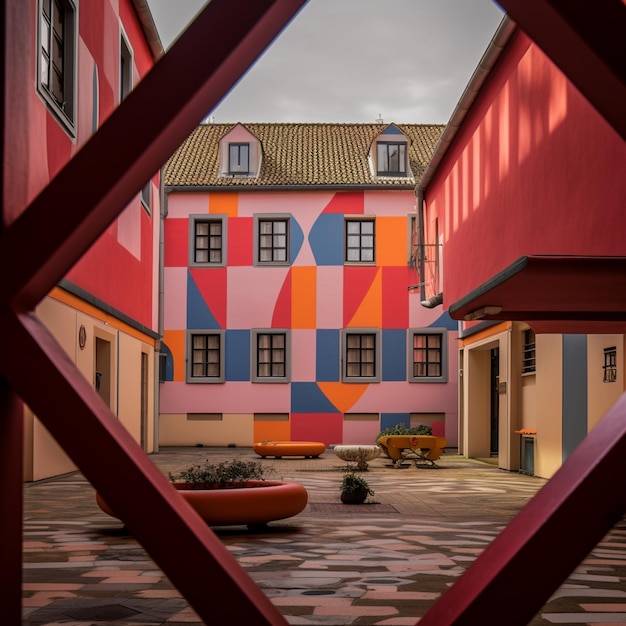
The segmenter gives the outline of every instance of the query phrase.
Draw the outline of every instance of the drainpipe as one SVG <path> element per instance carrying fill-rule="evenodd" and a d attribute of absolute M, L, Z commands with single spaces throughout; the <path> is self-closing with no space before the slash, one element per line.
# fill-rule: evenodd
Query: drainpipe
<path fill-rule="evenodd" d="M 164 331 L 164 222 L 167 215 L 167 198 L 165 194 L 164 185 L 165 168 L 162 166 L 159 176 L 159 196 L 160 200 L 159 205 L 159 238 L 158 261 L 158 328 L 159 340 L 155 342 L 154 367 L 154 424 L 153 443 L 154 453 L 159 453 L 159 427 L 160 405 L 160 354 Z"/>

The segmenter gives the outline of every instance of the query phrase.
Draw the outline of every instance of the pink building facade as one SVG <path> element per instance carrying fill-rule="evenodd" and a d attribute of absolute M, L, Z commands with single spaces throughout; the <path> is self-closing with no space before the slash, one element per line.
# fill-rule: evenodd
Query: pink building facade
<path fill-rule="evenodd" d="M 443 313 L 419 307 L 419 278 L 414 265 L 416 220 L 414 182 L 439 137 L 442 127 L 386 125 L 262 124 L 200 126 L 166 166 L 167 211 L 164 234 L 164 333 L 159 425 L 160 445 L 249 445 L 262 440 L 313 440 L 331 444 L 373 443 L 380 429 L 400 423 L 411 425 L 426 424 L 456 446 L 456 323 Z"/>

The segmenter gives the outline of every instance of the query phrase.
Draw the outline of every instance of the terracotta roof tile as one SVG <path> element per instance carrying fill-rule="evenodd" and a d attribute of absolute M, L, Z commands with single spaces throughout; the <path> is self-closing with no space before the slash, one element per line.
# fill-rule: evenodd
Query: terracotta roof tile
<path fill-rule="evenodd" d="M 426 167 L 446 125 L 430 124 L 396 124 L 410 139 L 409 158 L 413 178 L 385 177 L 372 177 L 368 163 L 368 156 L 373 140 L 388 127 L 387 123 L 245 123 L 245 128 L 260 140 L 263 152 L 260 174 L 257 178 L 219 177 L 218 143 L 236 124 L 203 124 L 197 127 L 168 161 L 165 172 L 165 186 L 199 187 L 317 186 L 344 186 L 413 187 Z"/>

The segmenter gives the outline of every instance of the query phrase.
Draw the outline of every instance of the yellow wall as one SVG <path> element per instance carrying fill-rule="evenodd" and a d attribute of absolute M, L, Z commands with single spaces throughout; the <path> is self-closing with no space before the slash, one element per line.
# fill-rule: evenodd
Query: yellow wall
<path fill-rule="evenodd" d="M 624 392 L 624 383 L 623 376 L 620 376 L 620 372 L 624 372 L 624 335 L 589 335 L 587 344 L 588 382 L 588 430 L 592 429 L 602 418 Z M 617 381 L 610 383 L 603 383 L 604 348 L 616 346 L 617 358 Z"/>
<path fill-rule="evenodd" d="M 221 420 L 206 420 L 188 419 L 187 414 L 161 414 L 159 422 L 159 436 L 161 441 L 167 441 L 169 446 L 193 446 L 201 444 L 205 446 L 226 446 L 233 444 L 242 447 L 252 447 L 254 426 L 252 414 L 233 414 L 223 415 Z"/>
<path fill-rule="evenodd" d="M 100 339 L 110 343 L 109 368 L 109 407 L 120 419 L 134 439 L 139 443 L 140 427 L 140 378 L 142 350 L 148 354 L 148 426 L 145 443 L 147 452 L 154 451 L 154 340 L 122 323 L 117 324 L 113 317 L 56 288 L 53 293 L 54 297 L 46 297 L 36 309 L 36 314 L 52 333 L 78 369 L 95 388 L 96 340 Z M 27 409 L 25 413 L 25 461 L 24 474 L 26 480 L 37 480 L 76 470 L 75 466 L 32 412 Z M 85 326 L 86 340 L 84 348 L 80 348 L 78 339 L 80 326 Z"/>

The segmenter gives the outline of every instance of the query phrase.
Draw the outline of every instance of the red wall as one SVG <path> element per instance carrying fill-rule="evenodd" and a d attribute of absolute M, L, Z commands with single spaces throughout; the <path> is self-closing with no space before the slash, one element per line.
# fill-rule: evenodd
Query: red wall
<path fill-rule="evenodd" d="M 116 12 L 117 2 L 112 3 L 107 0 L 91 0 L 80 3 L 77 81 L 77 138 L 71 138 L 48 110 L 36 87 L 37 55 L 37 1 L 12 3 L 12 11 L 21 15 L 12 21 L 17 27 L 7 32 L 7 84 L 12 85 L 7 97 L 7 110 L 10 121 L 5 127 L 6 136 L 5 171 L 12 173 L 5 182 L 4 221 L 10 225 L 89 137 L 93 128 L 93 72 L 97 67 L 98 85 L 98 119 L 99 125 L 112 113 L 118 102 L 120 39 L 120 20 L 133 51 L 135 65 L 140 75 L 145 74 L 153 64 L 152 56 L 130 0 L 119 0 L 120 16 Z M 135 212 L 134 231 L 130 236 L 135 245 L 132 255 L 117 239 L 117 225 L 113 224 L 66 277 L 90 294 L 106 302 L 147 327 L 155 326 L 152 310 L 156 300 L 153 290 L 153 272 L 155 237 L 159 217 L 158 194 L 155 190 L 151 218 L 141 207 L 139 195 L 127 210 Z M 63 205 L 49 208 L 63 220 Z M 158 174 L 153 181 L 158 187 Z"/>
<path fill-rule="evenodd" d="M 524 255 L 547 254 L 625 255 L 626 249 L 624 201 L 626 197 L 626 146 L 622 140 L 534 44 L 518 32 L 498 61 L 426 193 L 427 223 L 431 227 L 437 217 L 439 230 L 444 236 L 444 295 L 448 306 Z"/>

